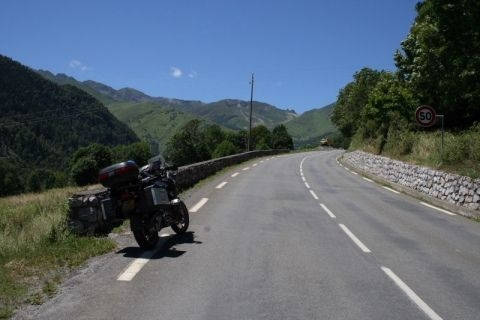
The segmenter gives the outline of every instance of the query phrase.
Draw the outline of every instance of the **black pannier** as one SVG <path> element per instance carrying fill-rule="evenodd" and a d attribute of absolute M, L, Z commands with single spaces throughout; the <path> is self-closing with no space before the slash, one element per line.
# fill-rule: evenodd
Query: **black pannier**
<path fill-rule="evenodd" d="M 167 205 L 170 205 L 170 201 L 166 187 L 165 183 L 158 183 L 158 182 L 153 185 L 149 186 L 144 189 L 145 194 L 146 202 L 150 210 Z"/>
<path fill-rule="evenodd" d="M 100 170 L 99 175 L 99 182 L 105 187 L 114 189 L 126 184 L 133 182 L 138 178 L 139 170 L 137 165 L 134 161 L 130 160 L 125 162 L 115 164 Z"/>

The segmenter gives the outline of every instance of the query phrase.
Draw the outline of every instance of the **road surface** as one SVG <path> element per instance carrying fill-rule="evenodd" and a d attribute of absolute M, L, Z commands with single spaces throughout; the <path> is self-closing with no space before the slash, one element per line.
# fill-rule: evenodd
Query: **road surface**
<path fill-rule="evenodd" d="M 255 159 L 216 176 L 188 193 L 186 201 L 192 212 L 190 233 L 182 237 L 173 236 L 170 229 L 162 230 L 161 242 L 153 252 L 140 252 L 130 233 L 116 237 L 121 244 L 118 251 L 93 260 L 65 283 L 58 295 L 43 305 L 23 310 L 16 315 L 20 319 L 333 319 L 480 319 L 480 224 L 473 221 L 428 207 L 408 196 L 392 192 L 345 169 L 336 162 L 340 151 L 321 151 Z"/>

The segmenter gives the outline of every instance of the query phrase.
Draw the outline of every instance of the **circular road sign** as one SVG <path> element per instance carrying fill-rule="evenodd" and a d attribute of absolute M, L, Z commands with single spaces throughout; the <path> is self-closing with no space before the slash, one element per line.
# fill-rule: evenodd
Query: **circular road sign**
<path fill-rule="evenodd" d="M 436 120 L 436 114 L 435 110 L 431 107 L 427 105 L 421 105 L 423 106 L 419 106 L 416 110 L 416 120 L 418 124 L 424 127 L 429 127 L 435 124 Z"/>

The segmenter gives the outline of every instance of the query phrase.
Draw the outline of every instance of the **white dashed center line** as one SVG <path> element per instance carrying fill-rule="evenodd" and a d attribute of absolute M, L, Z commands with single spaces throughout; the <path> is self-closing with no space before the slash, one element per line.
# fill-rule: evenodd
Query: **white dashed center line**
<path fill-rule="evenodd" d="M 382 271 L 384 271 L 386 275 L 390 277 L 399 288 L 422 310 L 430 319 L 435 320 L 442 320 L 442 318 L 432 309 L 406 284 L 390 269 L 386 267 L 381 266 Z"/>
<path fill-rule="evenodd" d="M 245 171 L 251 169 L 248 167 L 246 167 L 241 170 Z"/>
<path fill-rule="evenodd" d="M 421 204 L 428 207 L 439 211 L 445 213 L 449 215 L 455 216 L 456 214 L 451 212 L 434 206 L 424 202 L 420 202 L 420 204 Z"/>
<path fill-rule="evenodd" d="M 336 217 L 324 204 L 320 203 L 320 205 L 325 212 L 332 218 L 336 218 Z"/>
<path fill-rule="evenodd" d="M 255 163 L 251 166 L 254 167 L 258 165 L 259 164 Z"/>
<path fill-rule="evenodd" d="M 197 204 L 190 209 L 189 208 L 189 212 L 194 213 L 196 213 L 201 207 L 207 203 L 208 199 L 209 198 L 202 198 Z"/>
<path fill-rule="evenodd" d="M 383 188 L 397 194 L 401 193 L 397 191 L 388 187 L 384 186 L 382 186 Z"/>
<path fill-rule="evenodd" d="M 260 163 L 263 163 L 264 161 L 265 160 L 261 160 Z"/>
<path fill-rule="evenodd" d="M 351 239 L 362 251 L 366 253 L 370 253 L 371 251 L 348 229 L 345 225 L 341 224 L 339 224 L 340 227 Z"/>
<path fill-rule="evenodd" d="M 237 172 L 233 174 L 232 173 L 231 177 L 235 177 L 240 174 L 238 173 L 240 172 Z"/>
<path fill-rule="evenodd" d="M 304 182 L 306 182 L 306 180 L 304 176 L 301 177 Z"/>
<path fill-rule="evenodd" d="M 313 190 L 310 190 L 310 192 L 316 201 L 317 200 L 320 199 L 318 197 Z"/>
<path fill-rule="evenodd" d="M 218 186 L 217 184 L 216 189 L 220 189 L 224 187 L 228 182 L 224 181 L 225 182 L 221 182 Z"/>

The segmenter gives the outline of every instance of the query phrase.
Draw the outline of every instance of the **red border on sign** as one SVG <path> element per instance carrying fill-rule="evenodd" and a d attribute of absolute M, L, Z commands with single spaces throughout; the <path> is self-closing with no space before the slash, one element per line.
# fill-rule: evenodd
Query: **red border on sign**
<path fill-rule="evenodd" d="M 433 108 L 433 107 L 426 105 L 420 105 L 416 110 L 416 120 L 418 124 L 424 127 L 428 127 L 433 126 L 436 122 L 436 112 Z M 431 122 L 424 124 L 426 123 L 421 123 L 419 120 L 419 111 L 423 109 L 428 109 L 432 112 L 433 116 Z"/>

